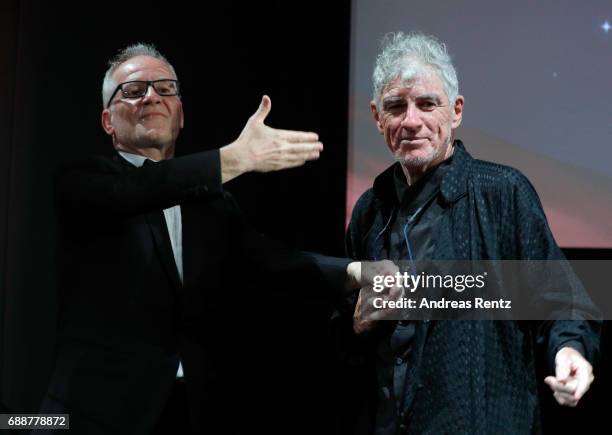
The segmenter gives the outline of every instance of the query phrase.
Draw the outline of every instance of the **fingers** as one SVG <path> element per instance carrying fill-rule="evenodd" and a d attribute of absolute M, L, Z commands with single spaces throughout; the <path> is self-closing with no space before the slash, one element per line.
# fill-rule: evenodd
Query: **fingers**
<path fill-rule="evenodd" d="M 376 276 L 393 276 L 399 272 L 399 269 L 396 264 L 389 260 L 380 260 L 382 261 L 370 262 L 364 262 L 362 268 L 361 283 L 360 283 L 362 287 L 371 286 L 373 283 Z"/>
<path fill-rule="evenodd" d="M 562 381 L 559 381 L 556 377 L 550 376 L 545 378 L 545 383 L 550 387 L 553 392 L 553 396 L 560 405 L 573 407 L 576 406 L 579 400 L 575 395 L 577 383 L 575 379 L 567 384 Z"/>
<path fill-rule="evenodd" d="M 287 149 L 283 150 L 284 154 L 280 163 L 283 167 L 285 163 L 288 164 L 292 164 L 303 165 L 307 161 L 317 160 L 320 156 L 320 150 L 316 148 L 310 147 L 307 149 L 299 150 Z"/>
<path fill-rule="evenodd" d="M 552 391 L 566 394 L 573 395 L 576 390 L 577 384 L 576 380 L 571 381 L 567 383 L 559 380 L 552 376 L 548 376 L 550 377 L 545 378 L 545 382 L 549 385 Z"/>
<path fill-rule="evenodd" d="M 298 151 L 287 149 L 279 150 L 271 156 L 261 158 L 258 163 L 254 165 L 254 170 L 258 172 L 270 172 L 302 166 L 308 161 L 317 160 L 320 156 L 320 151 L 316 148 L 310 148 L 307 150 Z"/>
<path fill-rule="evenodd" d="M 555 399 L 560 405 L 574 407 L 578 404 L 578 400 L 572 395 L 565 394 L 565 393 L 556 392 L 552 395 Z"/>
<path fill-rule="evenodd" d="M 310 143 L 301 143 L 297 144 L 293 143 L 286 143 L 281 147 L 282 151 L 289 154 L 292 154 L 296 157 L 311 157 L 318 158 L 320 153 L 323 149 L 323 144 L 319 142 L 314 142 Z"/>
<path fill-rule="evenodd" d="M 578 380 L 578 386 L 575 391 L 574 396 L 578 399 L 580 399 L 587 392 L 590 387 L 590 385 L 594 379 L 594 377 L 592 374 L 588 377 L 580 378 Z"/>
<path fill-rule="evenodd" d="M 260 105 L 255 113 L 250 117 L 254 121 L 263 123 L 268 115 L 271 109 L 271 102 L 270 98 L 265 94 L 262 98 Z"/>
<path fill-rule="evenodd" d="M 382 293 L 374 292 L 372 285 L 361 287 L 359 305 L 360 309 L 359 313 L 362 320 L 366 321 L 397 320 L 398 311 L 391 307 L 404 296 L 404 288 L 395 286 L 389 287 Z"/>
<path fill-rule="evenodd" d="M 275 134 L 277 138 L 290 142 L 296 143 L 303 142 L 317 142 L 319 138 L 317 133 L 312 132 L 308 132 L 288 130 L 276 129 L 272 129 Z"/>
<path fill-rule="evenodd" d="M 372 330 L 376 324 L 375 322 L 371 321 L 358 319 L 354 319 L 353 324 L 353 328 L 354 332 L 358 335 L 368 331 Z"/>
<path fill-rule="evenodd" d="M 302 166 L 305 164 L 306 160 L 302 159 L 288 159 L 266 170 L 261 171 L 264 172 L 268 172 L 277 171 L 281 170 L 294 168 Z"/>
<path fill-rule="evenodd" d="M 588 390 L 594 378 L 590 364 L 586 367 L 581 367 L 577 369 L 576 380 L 577 378 L 577 386 L 574 395 L 575 399 L 580 399 Z"/>
<path fill-rule="evenodd" d="M 405 293 L 403 287 L 393 286 L 389 291 L 389 299 L 397 301 L 403 297 Z"/>
<path fill-rule="evenodd" d="M 552 389 L 553 389 L 554 382 L 556 382 L 556 378 L 553 376 L 547 376 L 544 380 L 545 383 Z"/>
<path fill-rule="evenodd" d="M 319 152 L 323 150 L 323 144 L 320 142 L 295 143 L 286 141 L 277 141 L 278 147 L 280 151 L 291 154 L 306 154 L 315 151 Z"/>
<path fill-rule="evenodd" d="M 588 376 L 584 376 L 580 375 L 575 378 L 571 377 L 569 381 L 560 380 L 552 376 L 545 378 L 545 383 L 552 389 L 555 400 L 561 405 L 575 407 L 589 388 L 594 377 L 589 372 Z"/>
<path fill-rule="evenodd" d="M 360 290 L 353 318 L 353 328 L 354 332 L 358 335 L 370 330 L 375 326 L 375 322 L 368 320 L 363 319 L 362 306 L 362 293 Z"/>

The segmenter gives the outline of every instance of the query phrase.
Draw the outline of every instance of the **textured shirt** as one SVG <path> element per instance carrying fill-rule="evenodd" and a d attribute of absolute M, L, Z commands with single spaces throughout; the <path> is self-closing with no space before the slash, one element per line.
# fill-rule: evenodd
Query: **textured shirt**
<path fill-rule="evenodd" d="M 423 175 L 416 183 L 409 185 L 401 166 L 394 166 L 393 181 L 398 205 L 392 216 L 391 228 L 383 250 L 383 258 L 393 260 L 417 261 L 432 258 L 435 232 L 443 212 L 443 208 L 438 202 L 441 181 L 448 167 L 450 160 L 446 160 Z M 401 411 L 405 388 L 408 382 L 407 373 L 409 354 L 412 349 L 416 323 L 412 321 L 402 321 L 385 325 L 387 330 L 379 342 L 377 372 L 379 398 L 376 421 L 376 434 L 395 434 L 401 422 Z"/>

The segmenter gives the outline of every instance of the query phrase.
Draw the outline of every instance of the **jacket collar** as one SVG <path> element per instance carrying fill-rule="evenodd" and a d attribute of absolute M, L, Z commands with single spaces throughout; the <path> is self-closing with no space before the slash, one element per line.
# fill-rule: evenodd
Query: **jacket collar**
<path fill-rule="evenodd" d="M 467 193 L 467 182 L 471 164 L 473 160 L 472 156 L 468 153 L 463 144 L 460 140 L 455 140 L 453 145 L 455 149 L 453 154 L 453 158 L 449 168 L 442 181 L 441 188 L 441 192 L 446 202 L 451 203 L 456 201 Z"/>

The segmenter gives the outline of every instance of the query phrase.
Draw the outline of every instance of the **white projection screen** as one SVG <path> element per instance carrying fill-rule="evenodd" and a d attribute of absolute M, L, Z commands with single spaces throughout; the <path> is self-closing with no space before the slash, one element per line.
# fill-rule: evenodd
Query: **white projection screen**
<path fill-rule="evenodd" d="M 374 177 L 392 163 L 392 158 L 371 117 L 369 103 L 372 98 L 371 72 L 383 35 L 392 31 L 419 31 L 436 36 L 446 43 L 458 73 L 460 93 L 465 97 L 463 122 L 456 135 L 474 157 L 513 166 L 525 173 L 538 191 L 557 242 L 564 247 L 612 248 L 612 28 L 612 4 L 610 0 L 571 1 L 567 0 L 515 1 L 468 0 L 464 1 L 353 0 L 352 6 L 347 219 L 359 196 L 372 185 Z"/>

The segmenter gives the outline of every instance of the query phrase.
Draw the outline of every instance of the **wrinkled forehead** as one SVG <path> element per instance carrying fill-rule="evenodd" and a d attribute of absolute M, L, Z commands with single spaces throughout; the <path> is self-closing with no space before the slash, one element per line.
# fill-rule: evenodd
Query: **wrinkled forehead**
<path fill-rule="evenodd" d="M 427 70 L 413 69 L 403 69 L 400 74 L 386 84 L 381 93 L 381 99 L 387 97 L 408 94 L 427 94 L 436 95 L 442 99 L 448 99 L 442 82 L 435 70 L 427 67 Z"/>
<path fill-rule="evenodd" d="M 148 56 L 137 56 L 127 60 L 118 66 L 112 75 L 112 79 L 117 83 L 133 80 L 156 80 L 164 78 L 176 79 L 176 75 L 168 64 L 162 60 Z"/>

